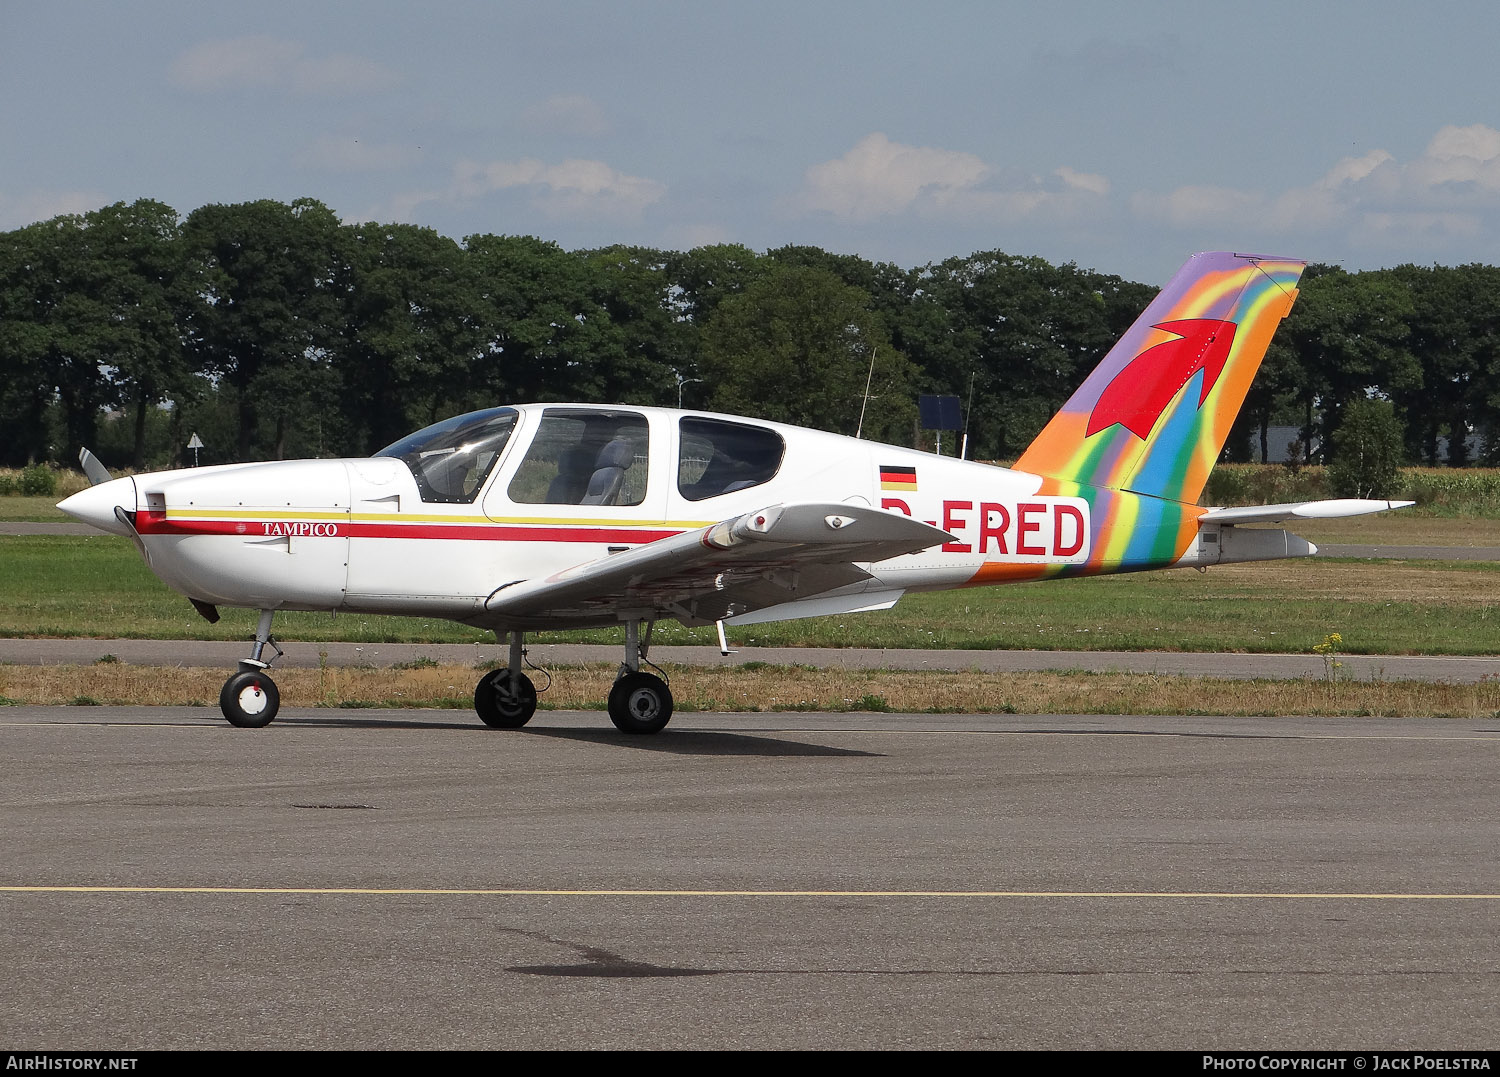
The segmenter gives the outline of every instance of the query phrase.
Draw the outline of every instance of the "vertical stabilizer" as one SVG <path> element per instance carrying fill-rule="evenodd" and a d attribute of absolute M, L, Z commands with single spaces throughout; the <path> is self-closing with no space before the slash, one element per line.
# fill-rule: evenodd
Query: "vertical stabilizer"
<path fill-rule="evenodd" d="M 1196 255 L 1184 265 L 1019 459 L 1015 468 L 1055 479 L 1191 503 L 1199 496 L 1278 324 L 1291 309 L 1305 262 L 1212 251 Z"/>

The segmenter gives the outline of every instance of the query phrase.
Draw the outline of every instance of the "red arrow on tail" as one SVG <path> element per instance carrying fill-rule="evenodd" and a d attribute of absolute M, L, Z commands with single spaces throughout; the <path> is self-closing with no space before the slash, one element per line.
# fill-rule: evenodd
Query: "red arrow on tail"
<path fill-rule="evenodd" d="M 1085 437 L 1119 423 L 1144 441 L 1174 397 L 1198 370 L 1203 370 L 1204 375 L 1198 403 L 1200 408 L 1223 370 L 1228 358 L 1236 329 L 1235 323 L 1213 319 L 1183 319 L 1152 326 L 1176 334 L 1174 338 L 1144 350 L 1120 371 L 1101 394 L 1089 418 Z"/>

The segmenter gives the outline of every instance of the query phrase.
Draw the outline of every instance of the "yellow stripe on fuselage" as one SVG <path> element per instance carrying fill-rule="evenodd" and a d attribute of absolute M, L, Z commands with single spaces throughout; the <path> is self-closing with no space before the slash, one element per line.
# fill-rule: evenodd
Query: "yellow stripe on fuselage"
<path fill-rule="evenodd" d="M 167 520 L 251 519 L 269 521 L 347 521 L 367 523 L 434 523 L 484 525 L 532 525 L 598 527 L 627 527 L 690 530 L 720 522 L 716 520 L 676 521 L 653 519 L 624 519 L 589 517 L 534 517 L 512 516 L 499 517 L 427 513 L 356 513 L 322 510 L 221 509 L 185 510 L 168 508 L 165 514 Z"/>

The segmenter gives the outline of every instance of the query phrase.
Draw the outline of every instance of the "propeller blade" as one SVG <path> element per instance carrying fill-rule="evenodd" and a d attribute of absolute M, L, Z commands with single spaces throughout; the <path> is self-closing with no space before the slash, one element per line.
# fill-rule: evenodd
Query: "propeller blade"
<path fill-rule="evenodd" d="M 81 448 L 79 456 L 80 464 L 91 485 L 99 485 L 112 480 L 112 475 L 92 453 L 86 448 Z"/>

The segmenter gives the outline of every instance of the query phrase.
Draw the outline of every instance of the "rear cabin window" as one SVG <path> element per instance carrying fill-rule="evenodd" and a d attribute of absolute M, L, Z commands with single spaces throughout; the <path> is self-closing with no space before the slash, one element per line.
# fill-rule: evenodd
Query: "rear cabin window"
<path fill-rule="evenodd" d="M 780 435 L 769 429 L 721 420 L 701 418 L 685 418 L 680 421 L 680 452 L 678 474 L 678 490 L 686 500 L 697 501 L 757 486 L 768 481 L 778 473 L 784 454 L 784 441 Z"/>
<path fill-rule="evenodd" d="M 487 478 L 498 461 L 515 427 L 518 413 L 511 408 L 493 408 L 456 416 L 418 431 L 376 453 L 376 457 L 393 457 L 406 463 L 416 480 L 420 497 L 424 502 L 471 504 L 476 500 Z"/>
<path fill-rule="evenodd" d="M 536 434 L 508 487 L 509 498 L 514 503 L 592 506 L 634 506 L 645 500 L 649 468 L 649 439 L 646 419 L 639 413 L 585 409 L 546 409 Z"/>

